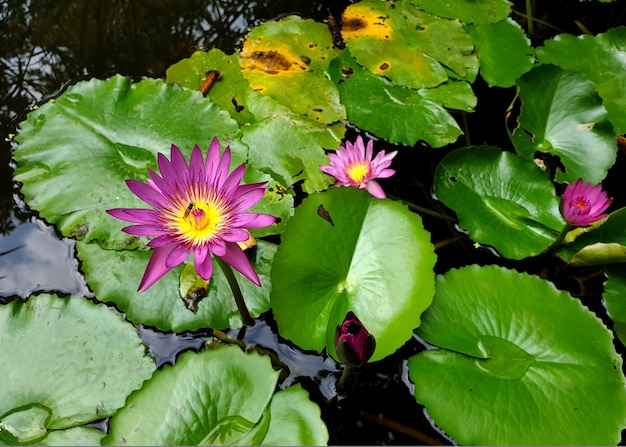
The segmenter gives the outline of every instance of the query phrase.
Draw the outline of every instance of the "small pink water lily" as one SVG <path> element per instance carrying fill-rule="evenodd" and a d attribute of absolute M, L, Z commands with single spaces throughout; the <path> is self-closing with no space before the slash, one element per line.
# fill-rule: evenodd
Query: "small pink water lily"
<path fill-rule="evenodd" d="M 562 213 L 566 221 L 573 226 L 586 226 L 591 224 L 606 217 L 608 214 L 602 214 L 610 205 L 612 201 L 602 189 L 601 183 L 594 186 L 589 183 L 585 183 L 580 178 L 573 183 L 567 186 L 563 194 L 562 201 Z"/>
<path fill-rule="evenodd" d="M 142 236 L 156 236 L 146 245 L 155 248 L 139 286 L 139 292 L 145 291 L 169 271 L 183 262 L 193 252 L 195 268 L 199 275 L 207 281 L 213 273 L 212 255 L 218 256 L 255 284 L 260 285 L 259 278 L 247 257 L 237 243 L 245 241 L 251 236 L 246 229 L 262 228 L 275 222 L 274 216 L 246 211 L 261 199 L 268 184 L 262 183 L 240 185 L 245 169 L 245 164 L 236 167 L 229 176 L 231 153 L 228 145 L 220 158 L 220 142 L 215 138 L 210 145 L 205 161 L 200 147 L 195 145 L 188 165 L 178 146 L 172 145 L 170 159 L 162 154 L 157 155 L 160 175 L 148 168 L 150 179 L 145 183 L 135 180 L 126 180 L 129 189 L 154 209 L 122 208 L 107 210 L 110 215 L 119 219 L 137 224 L 123 228 L 125 233 Z"/>
<path fill-rule="evenodd" d="M 388 168 L 398 151 L 387 153 L 380 150 L 372 160 L 373 150 L 373 141 L 369 140 L 366 148 L 360 134 L 354 144 L 346 140 L 346 146 L 340 146 L 335 153 L 329 153 L 330 165 L 319 166 L 322 171 L 335 177 L 337 181 L 334 186 L 350 186 L 365 189 L 373 196 L 377 198 L 385 198 L 386 196 L 381 186 L 374 179 L 379 178 L 387 178 L 395 174 L 395 170 Z"/>

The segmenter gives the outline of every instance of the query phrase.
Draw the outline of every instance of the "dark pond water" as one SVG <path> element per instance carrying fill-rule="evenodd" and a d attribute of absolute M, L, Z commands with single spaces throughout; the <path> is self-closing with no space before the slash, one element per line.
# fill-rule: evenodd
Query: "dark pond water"
<path fill-rule="evenodd" d="M 217 47 L 228 53 L 235 51 L 249 28 L 263 21 L 294 13 L 323 22 L 331 12 L 337 18 L 350 2 L 337 0 L 321 1 L 269 0 L 258 1 L 160 0 L 114 0 L 108 1 L 76 0 L 0 1 L 0 115 L 2 130 L 0 144 L 0 302 L 26 298 L 36 292 L 50 292 L 92 297 L 74 254 L 74 242 L 61 236 L 21 202 L 18 186 L 13 184 L 11 159 L 12 143 L 7 140 L 30 106 L 58 95 L 67 85 L 92 77 L 103 78 L 119 73 L 138 79 L 145 77 L 164 77 L 166 68 L 200 48 Z M 330 433 L 330 444 L 451 444 L 450 440 L 434 428 L 411 393 L 412 385 L 408 379 L 405 359 L 424 349 L 418 340 L 411 340 L 394 355 L 355 372 L 343 396 L 334 397 L 334 385 L 341 371 L 332 359 L 301 352 L 277 337 L 272 316 L 269 312 L 240 333 L 233 331 L 228 335 L 275 352 L 290 370 L 281 387 L 300 381 L 321 408 Z M 580 34 L 577 19 L 594 33 L 601 32 L 624 21 L 625 3 L 621 1 L 609 4 L 569 1 L 535 2 L 535 16 L 554 25 L 562 32 Z M 399 170 L 396 179 L 384 185 L 395 194 L 410 198 L 417 204 L 433 209 L 439 207 L 430 196 L 430 180 L 435 167 L 446 151 L 423 147 L 415 151 L 402 151 L 395 166 Z M 514 90 L 493 90 L 478 81 L 474 87 L 479 100 L 477 111 L 466 118 L 472 130 L 472 143 L 509 147 L 504 125 L 504 112 L 514 96 Z M 139 333 L 160 365 L 173 362 L 182 351 L 200 349 L 210 333 L 165 334 L 139 326 Z M 602 274 L 583 283 L 561 272 L 558 265 L 548 265 L 548 271 L 538 272 L 532 265 L 510 265 L 534 273 L 548 274 L 561 287 L 580 297 L 609 324 L 599 299 L 602 289 Z M 461 239 L 438 250 L 437 272 L 467 264 L 507 263 L 488 251 L 474 249 L 469 241 Z M 424 222 L 436 243 L 459 235 L 453 225 L 424 215 Z M 618 184 L 619 174 L 610 178 L 608 186 L 618 205 L 623 207 L 625 192 Z M 553 28 L 537 26 L 537 40 L 556 34 Z M 516 11 L 525 11 L 524 2 L 516 1 Z M 624 162 L 621 154 L 616 170 L 624 171 Z M 97 425 L 106 430 L 106 420 Z"/>

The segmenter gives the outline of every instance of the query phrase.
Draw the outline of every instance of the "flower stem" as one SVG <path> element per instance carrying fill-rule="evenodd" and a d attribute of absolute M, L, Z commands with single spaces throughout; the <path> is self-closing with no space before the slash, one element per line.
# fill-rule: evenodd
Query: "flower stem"
<path fill-rule="evenodd" d="M 214 259 L 215 259 L 225 275 L 233 294 L 236 304 L 244 325 L 251 325 L 255 322 L 251 317 L 244 300 L 243 295 L 230 265 L 229 265 L 219 257 L 215 255 Z"/>
<path fill-rule="evenodd" d="M 556 250 L 562 243 L 564 240 L 567 234 L 573 227 L 568 223 L 567 222 L 559 234 L 557 238 L 544 252 L 549 254 Z"/>
<path fill-rule="evenodd" d="M 526 4 L 527 26 L 528 33 L 531 37 L 534 33 L 533 17 L 532 6 L 532 0 L 526 0 L 525 4 Z"/>
<path fill-rule="evenodd" d="M 436 211 L 431 209 L 420 206 L 410 202 L 404 200 L 397 196 L 391 195 L 393 194 L 388 194 L 388 198 L 396 200 L 401 200 L 405 204 L 411 209 L 417 212 L 429 215 L 435 217 L 453 222 L 456 222 L 456 219 L 453 217 Z"/>
<path fill-rule="evenodd" d="M 352 372 L 353 367 L 344 364 L 344 368 L 341 377 L 338 382 L 336 386 L 337 391 L 341 391 L 345 385 L 345 383 Z"/>

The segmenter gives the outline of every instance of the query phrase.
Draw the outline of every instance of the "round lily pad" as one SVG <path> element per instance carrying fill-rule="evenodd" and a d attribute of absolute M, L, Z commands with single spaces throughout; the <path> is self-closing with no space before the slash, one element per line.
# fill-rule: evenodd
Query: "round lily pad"
<path fill-rule="evenodd" d="M 626 418 L 626 379 L 622 371 L 622 359 L 615 351 L 612 334 L 595 315 L 567 293 L 556 289 L 551 283 L 536 277 L 495 266 L 469 266 L 437 276 L 435 297 L 415 334 L 436 347 L 409 358 L 409 376 L 415 384 L 414 397 L 423 404 L 436 423 L 458 443 L 468 445 L 615 445 L 620 441 Z"/>
<path fill-rule="evenodd" d="M 339 52 L 333 46 L 331 34 L 326 25 L 309 19 L 303 19 L 297 16 L 288 16 L 279 20 L 266 22 L 252 29 L 245 40 L 240 54 L 241 72 L 253 89 L 271 97 L 311 120 L 325 124 L 329 124 L 345 118 L 345 110 L 340 100 L 336 86 L 324 75 L 330 61 Z"/>
<path fill-rule="evenodd" d="M 405 88 L 394 84 L 383 76 L 375 75 L 357 64 L 349 51 L 345 51 L 329 65 L 329 75 L 337 84 L 350 121 L 361 129 L 369 131 L 391 143 L 402 143 L 413 147 L 418 140 L 423 140 L 433 147 L 441 147 L 454 142 L 462 132 L 457 123 L 444 106 L 469 110 L 475 105 L 475 98 L 467 82 L 446 82 L 435 88 L 426 88 L 418 90 Z"/>
<path fill-rule="evenodd" d="M 507 87 L 514 86 L 517 79 L 531 69 L 535 61 L 534 50 L 529 39 L 519 24 L 510 17 L 496 23 L 485 25 L 466 26 L 467 32 L 471 35 L 474 42 L 479 60 L 481 74 L 490 86 Z"/>
<path fill-rule="evenodd" d="M 624 100 L 626 96 L 626 80 L 622 75 L 626 69 L 626 61 L 623 56 L 626 49 L 626 27 L 619 26 L 594 36 L 586 34 L 579 36 L 568 34 L 561 34 L 552 39 L 545 41 L 543 46 L 537 48 L 537 56 L 540 62 L 546 64 L 555 64 L 567 70 L 574 70 L 582 74 L 594 84 L 608 112 L 609 119 L 613 125 L 615 134 L 626 134 L 626 108 Z"/>
<path fill-rule="evenodd" d="M 510 13 L 512 3 L 508 0 L 484 0 L 480 2 L 476 2 L 472 0 L 456 0 L 449 2 L 442 2 L 438 0 L 407 0 L 422 9 L 437 16 L 460 20 L 465 23 L 484 24 L 489 24 L 505 20 Z"/>
<path fill-rule="evenodd" d="M 480 146 L 459 149 L 452 152 L 441 161 L 435 172 L 434 189 L 437 198 L 456 212 L 461 227 L 468 230 L 470 238 L 476 242 L 493 246 L 500 254 L 508 258 L 517 259 L 538 255 L 555 241 L 565 224 L 560 212 L 560 200 L 548 176 L 533 163 L 511 153 L 489 146 Z"/>
<path fill-rule="evenodd" d="M 152 358 L 146 356 L 146 348 L 140 340 L 134 327 L 124 321 L 117 312 L 101 304 L 95 304 L 85 299 L 74 297 L 62 298 L 44 294 L 30 298 L 25 302 L 18 299 L 0 307 L 0 396 L 0 439 L 6 443 L 46 443 L 47 436 L 55 433 L 53 437 L 62 443 L 80 443 L 98 441 L 92 430 L 67 430 L 111 415 L 124 404 L 126 397 L 152 375 L 155 365 Z"/>
<path fill-rule="evenodd" d="M 127 318 L 134 323 L 153 326 L 161 330 L 179 332 L 209 327 L 222 329 L 242 326 L 241 316 L 238 312 L 232 291 L 221 269 L 215 260 L 213 274 L 209 282 L 200 279 L 192 268 L 191 274 L 185 273 L 184 264 L 171 270 L 153 286 L 145 292 L 137 292 L 138 285 L 152 254 L 151 250 L 104 250 L 98 244 L 77 241 L 78 256 L 83 260 L 82 267 L 87 281 L 100 301 L 113 303 L 126 314 Z M 256 317 L 269 308 L 270 279 L 269 272 L 272 258 L 276 250 L 276 245 L 263 241 L 257 241 L 257 246 L 247 250 L 261 282 L 261 287 L 256 286 L 237 271 L 233 270 L 251 315 Z M 189 299 L 195 299 L 195 312 L 188 307 Z"/>
<path fill-rule="evenodd" d="M 418 89 L 434 87 L 446 81 L 450 76 L 465 79 L 470 82 L 474 82 L 478 69 L 478 60 L 473 51 L 473 41 L 459 20 L 451 20 L 431 15 L 423 11 L 406 1 L 398 2 L 382 2 L 374 0 L 363 0 L 346 7 L 342 17 L 342 35 L 347 47 L 359 63 L 374 74 L 387 77 L 397 85 Z"/>
<path fill-rule="evenodd" d="M 320 351 L 324 349 L 336 358 L 334 343 L 335 330 L 343 321 L 348 311 L 353 311 L 376 340 L 376 349 L 370 361 L 379 360 L 394 352 L 411 337 L 412 330 L 420 324 L 420 316 L 430 303 L 434 292 L 433 285 L 435 257 L 429 234 L 423 227 L 420 217 L 402 204 L 388 199 L 376 199 L 363 190 L 341 187 L 310 196 L 303 201 L 288 224 L 274 259 L 271 273 L 272 289 L 270 301 L 280 334 L 304 349 Z"/>
<path fill-rule="evenodd" d="M 93 80 L 76 84 L 56 99 L 29 113 L 26 121 L 20 123 L 19 146 L 13 155 L 17 163 L 14 180 L 23 184 L 21 190 L 28 205 L 56 227 L 65 236 L 88 240 L 98 239 L 101 245 L 108 248 L 131 248 L 137 246 L 137 239 L 120 231 L 126 224 L 106 214 L 105 209 L 138 207 L 142 203 L 127 187 L 125 179 L 145 180 L 148 176 L 147 168 L 157 169 L 157 156 L 159 152 L 169 155 L 171 145 L 176 144 L 188 159 L 195 144 L 206 148 L 216 135 L 224 146 L 229 143 L 228 136 L 239 131 L 236 122 L 198 92 L 171 86 L 159 80 L 149 79 L 133 84 L 129 78 L 117 75 L 107 80 Z M 246 147 L 233 147 L 233 166 L 246 160 Z"/>
<path fill-rule="evenodd" d="M 610 167 L 616 162 L 615 133 L 608 119 L 606 110 L 592 83 L 583 74 L 572 71 L 567 71 L 552 65 L 542 65 L 536 67 L 517 80 L 519 95 L 523 105 L 519 120 L 519 126 L 512 135 L 512 140 L 520 156 L 532 161 L 538 152 L 558 156 L 565 169 L 556 171 L 556 179 L 561 182 L 574 183 L 579 177 L 594 184 L 601 182 L 605 178 Z"/>
<path fill-rule="evenodd" d="M 321 445 L 328 441 L 328 433 L 325 426 L 319 417 L 319 407 L 308 400 L 308 394 L 299 387 L 279 398 L 278 402 L 293 410 L 289 412 L 277 411 L 272 404 L 279 373 L 273 369 L 269 357 L 260 355 L 253 351 L 246 355 L 238 345 L 222 346 L 212 349 L 207 349 L 199 353 L 188 352 L 180 356 L 174 366 L 166 366 L 129 397 L 125 407 L 116 413 L 110 422 L 108 435 L 102 440 L 102 445 L 261 445 L 266 438 L 286 440 L 286 445 Z"/>
<path fill-rule="evenodd" d="M 587 228 L 582 229 L 581 233 L 571 243 L 561 246 L 556 254 L 572 265 L 579 266 L 585 266 L 602 265 L 614 263 L 622 263 L 626 262 L 626 208 L 622 208 L 612 213 L 604 220 L 596 223 Z"/>

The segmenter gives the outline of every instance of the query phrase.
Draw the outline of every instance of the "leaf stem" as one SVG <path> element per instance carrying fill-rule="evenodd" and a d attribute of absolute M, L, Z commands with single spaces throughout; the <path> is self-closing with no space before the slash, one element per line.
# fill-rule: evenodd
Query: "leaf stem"
<path fill-rule="evenodd" d="M 219 257 L 215 256 L 214 258 L 222 270 L 228 282 L 233 294 L 236 304 L 244 325 L 253 325 L 254 321 L 251 317 L 244 300 L 243 295 L 230 265 L 229 265 Z"/>

